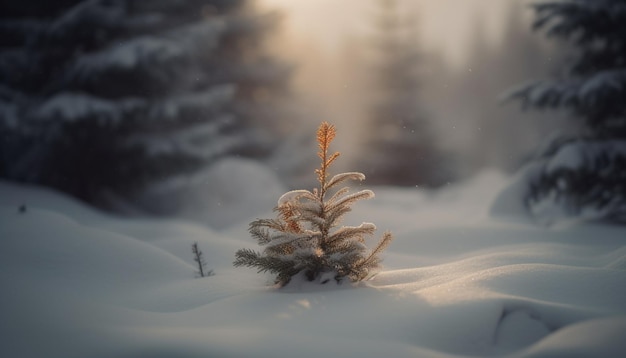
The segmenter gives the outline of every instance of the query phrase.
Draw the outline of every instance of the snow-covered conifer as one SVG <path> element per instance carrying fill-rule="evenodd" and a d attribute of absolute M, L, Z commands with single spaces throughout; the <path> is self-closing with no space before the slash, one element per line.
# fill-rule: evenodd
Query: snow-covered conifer
<path fill-rule="evenodd" d="M 626 87 L 626 3 L 622 0 L 569 0 L 565 1 L 548 1 L 535 5 L 536 15 L 535 28 L 546 29 L 547 35 L 572 41 L 578 50 L 576 56 L 567 68 L 562 78 L 528 84 L 513 91 L 510 97 L 520 99 L 525 106 L 543 109 L 566 109 L 572 118 L 583 125 L 584 132 L 573 138 L 560 138 L 538 158 L 544 163 L 542 173 L 531 180 L 527 203 L 533 212 L 543 214 L 554 210 L 546 209 L 552 205 L 568 216 L 582 216 L 626 223 Z"/>
<path fill-rule="evenodd" d="M 363 223 L 358 226 L 339 226 L 344 215 L 351 211 L 351 205 L 359 200 L 372 198 L 375 194 L 370 190 L 363 190 L 349 194 L 349 187 L 337 188 L 340 184 L 350 180 L 361 181 L 365 179 L 364 174 L 357 172 L 342 173 L 329 178 L 328 168 L 338 157 L 340 153 L 329 154 L 329 146 L 336 134 L 335 127 L 325 122 L 320 125 L 316 134 L 319 147 L 320 167 L 316 171 L 319 187 L 312 190 L 296 190 L 285 193 L 279 200 L 276 209 L 277 215 L 276 219 L 259 219 L 250 223 L 250 233 L 264 249 L 262 253 L 247 248 L 237 251 L 234 266 L 258 267 L 259 272 L 270 272 L 276 275 L 275 282 L 281 286 L 287 284 L 295 276 L 301 276 L 310 281 L 319 280 L 322 284 L 333 278 L 338 282 L 346 278 L 356 282 L 369 277 L 380 265 L 381 260 L 379 255 L 392 240 L 392 235 L 387 231 L 373 250 L 368 250 L 365 244 L 365 238 L 373 234 L 377 228 L 371 223 Z"/>
<path fill-rule="evenodd" d="M 104 193 L 129 200 L 134 193 L 155 182 L 179 175 L 189 175 L 227 155 L 266 158 L 280 142 L 276 139 L 285 119 L 277 102 L 288 94 L 289 66 L 273 58 L 264 44 L 267 35 L 280 18 L 274 13 L 262 13 L 252 2 L 240 0 L 160 0 L 148 1 L 126 0 L 74 0 L 61 2 L 15 3 L 2 12 L 0 24 L 0 38 L 3 48 L 0 54 L 0 177 L 51 186 L 98 205 Z"/>

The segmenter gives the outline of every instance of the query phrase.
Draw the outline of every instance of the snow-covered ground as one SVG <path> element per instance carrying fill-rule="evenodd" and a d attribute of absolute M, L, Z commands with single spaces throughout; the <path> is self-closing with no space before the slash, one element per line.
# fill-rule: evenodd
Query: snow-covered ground
<path fill-rule="evenodd" d="M 218 231 L 186 221 L 116 218 L 102 214 L 51 190 L 0 182 L 0 357 L 339 357 L 447 357 L 472 356 L 543 357 L 623 357 L 626 350 L 626 230 L 622 227 L 582 223 L 550 228 L 488 217 L 490 205 L 506 180 L 496 173 L 485 173 L 471 181 L 433 194 L 413 189 L 374 188 L 376 199 L 357 203 L 347 220 L 375 222 L 380 232 L 391 229 L 397 238 L 383 254 L 385 269 L 374 278 L 357 286 L 306 286 L 277 289 L 268 286 L 268 277 L 247 269 L 231 267 L 236 249 L 256 246 L 247 233 L 247 219 Z M 215 276 L 195 279 L 191 244 L 197 242 Z M 254 216 L 272 217 L 271 208 Z"/>

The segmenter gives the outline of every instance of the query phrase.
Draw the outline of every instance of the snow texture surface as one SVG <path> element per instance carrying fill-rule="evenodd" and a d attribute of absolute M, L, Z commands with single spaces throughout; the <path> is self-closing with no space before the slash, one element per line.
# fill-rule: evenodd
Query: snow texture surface
<path fill-rule="evenodd" d="M 397 238 L 383 254 L 385 269 L 371 280 L 358 285 L 303 284 L 278 290 L 267 285 L 267 278 L 251 270 L 232 268 L 235 250 L 255 245 L 246 232 L 247 222 L 235 223 L 219 231 L 188 222 L 169 220 L 123 219 L 107 216 L 52 191 L 2 182 L 0 186 L 0 330 L 2 357 L 400 357 L 434 357 L 498 356 L 517 357 L 622 357 L 626 347 L 626 232 L 622 227 L 583 224 L 551 229 L 489 218 L 488 208 L 505 179 L 495 173 L 486 173 L 469 182 L 433 194 L 409 189 L 375 188 L 376 199 L 358 204 L 348 218 L 375 222 L 380 230 L 392 230 Z M 197 242 L 215 276 L 195 279 L 191 243 Z M 252 166 L 241 174 L 254 177 Z M 238 200 L 246 202 L 245 192 Z"/>

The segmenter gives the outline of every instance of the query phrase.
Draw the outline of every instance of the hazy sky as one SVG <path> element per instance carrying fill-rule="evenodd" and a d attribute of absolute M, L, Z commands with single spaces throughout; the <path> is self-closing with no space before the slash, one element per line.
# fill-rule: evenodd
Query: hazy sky
<path fill-rule="evenodd" d="M 363 65 L 367 62 L 368 54 L 362 46 L 375 30 L 373 23 L 378 8 L 377 0 L 259 0 L 269 8 L 283 11 L 285 15 L 278 36 L 272 43 L 278 55 L 295 65 L 292 86 L 306 105 L 299 104 L 298 108 L 311 115 L 311 123 L 319 123 L 320 117 L 337 125 L 339 132 L 343 134 L 338 150 L 347 153 L 348 157 L 359 154 L 353 149 L 366 127 L 362 126 L 368 106 L 364 105 L 368 94 L 363 81 Z M 416 47 L 428 57 L 426 63 L 431 66 L 433 77 L 445 74 L 459 76 L 472 71 L 467 60 L 467 54 L 475 55 L 477 41 L 490 40 L 496 47 L 507 27 L 506 21 L 511 19 L 512 3 L 529 3 L 535 0 L 397 0 L 403 15 L 416 20 Z M 474 128 L 478 120 L 474 116 L 480 116 L 484 113 L 479 110 L 475 113 L 463 107 L 473 103 L 496 103 L 495 93 L 501 89 L 489 88 L 489 92 L 474 92 L 463 94 L 458 90 L 451 90 L 445 78 L 427 77 L 423 80 L 430 84 L 422 93 L 422 102 L 428 103 L 426 111 L 433 119 L 433 127 L 439 135 L 437 139 L 445 149 L 465 153 L 477 149 L 473 146 L 477 141 Z M 533 13 L 529 7 L 526 13 L 528 22 L 532 19 Z M 483 100 L 483 96 L 491 96 L 492 102 Z M 509 118 L 510 113 L 506 112 L 503 116 Z"/>
<path fill-rule="evenodd" d="M 339 127 L 352 125 L 350 121 L 359 119 L 361 114 L 353 112 L 355 107 L 346 104 L 346 93 L 360 90 L 348 88 L 347 73 L 337 66 L 346 55 L 346 46 L 350 40 L 367 38 L 372 32 L 372 20 L 378 7 L 377 0 L 258 0 L 267 7 L 283 11 L 285 16 L 281 25 L 281 37 L 275 43 L 277 53 L 298 65 L 294 80 L 295 88 L 309 98 L 315 99 L 332 113 Z M 445 61 L 461 69 L 464 65 L 465 55 L 473 44 L 472 37 L 479 25 L 491 39 L 496 40 L 504 21 L 507 2 L 513 0 L 398 0 L 400 9 L 408 16 L 417 17 L 418 26 L 416 30 L 420 48 L 434 54 L 440 54 Z"/>
<path fill-rule="evenodd" d="M 487 35 L 496 40 L 505 17 L 504 12 L 507 0 L 399 0 L 400 7 L 405 11 L 416 15 L 420 24 L 421 41 L 427 48 L 438 50 L 447 60 L 456 65 L 461 64 L 468 48 L 470 39 L 477 22 L 481 21 Z M 327 50 L 333 51 L 343 44 L 347 37 L 359 36 L 366 33 L 376 5 L 375 0 L 261 0 L 271 7 L 285 11 L 286 15 L 284 28 L 292 38 L 305 38 L 309 41 L 314 41 Z M 481 14 L 479 21 L 476 15 Z"/>

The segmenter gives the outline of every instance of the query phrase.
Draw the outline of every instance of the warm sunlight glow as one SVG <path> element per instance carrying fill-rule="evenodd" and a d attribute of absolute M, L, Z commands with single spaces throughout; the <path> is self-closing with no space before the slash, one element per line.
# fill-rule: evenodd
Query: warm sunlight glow
<path fill-rule="evenodd" d="M 506 2 L 498 0 L 442 0 L 438 1 L 428 0 L 400 0 L 399 4 L 407 16 L 417 16 L 420 23 L 421 38 L 428 46 L 445 52 L 448 61 L 461 66 L 467 53 L 472 33 L 477 26 L 480 31 L 485 31 L 492 40 L 498 40 L 498 33 L 503 24 L 503 14 L 506 8 Z M 329 51 L 337 51 L 346 42 L 346 38 L 361 36 L 367 32 L 367 25 L 364 19 L 371 15 L 377 0 L 262 0 L 268 7 L 283 10 L 288 16 L 285 26 L 292 32 L 320 43 Z M 477 19 L 476 15 L 482 15 L 481 20 Z"/>
<path fill-rule="evenodd" d="M 324 108 L 325 116 L 335 123 L 339 130 L 350 133 L 337 148 L 345 153 L 348 163 L 354 154 L 354 148 L 359 145 L 358 137 L 365 134 L 361 124 L 366 110 L 363 88 L 367 86 L 367 75 L 372 73 L 363 68 L 371 59 L 371 39 L 376 30 L 372 27 L 381 4 L 376 0 L 262 0 L 266 8 L 282 11 L 285 15 L 277 39 L 272 45 L 274 50 L 297 64 L 292 80 L 295 89 L 306 97 L 315 108 Z M 446 99 L 455 93 L 448 92 L 453 88 L 441 77 L 446 70 L 457 71 L 460 77 L 475 72 L 471 58 L 483 41 L 497 45 L 503 36 L 507 14 L 511 9 L 510 3 L 497 0 L 444 0 L 440 1 L 422 0 L 398 0 L 398 9 L 403 19 L 413 20 L 414 44 L 424 57 L 420 66 L 426 84 L 422 89 L 422 101 L 428 101 L 430 107 L 441 107 L 433 110 L 442 120 L 433 122 L 436 129 L 446 133 L 441 143 L 452 150 L 467 152 L 467 147 L 474 145 L 475 135 L 481 131 L 473 121 L 467 119 L 467 110 L 459 106 L 450 106 Z M 495 97 L 499 91 L 508 87 L 509 83 L 493 85 L 484 95 Z M 518 138 L 526 138 L 522 133 Z M 434 80 L 433 85 L 427 83 Z"/>

